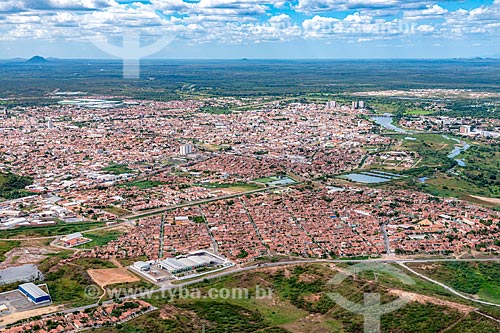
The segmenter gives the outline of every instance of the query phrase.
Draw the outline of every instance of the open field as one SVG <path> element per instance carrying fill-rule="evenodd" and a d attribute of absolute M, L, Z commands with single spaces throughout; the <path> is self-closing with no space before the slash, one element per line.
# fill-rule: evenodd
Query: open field
<path fill-rule="evenodd" d="M 5 238 L 12 238 L 45 237 L 53 237 L 51 236 L 70 234 L 75 232 L 79 232 L 91 229 L 102 227 L 105 225 L 103 222 L 94 222 L 72 223 L 68 223 L 60 222 L 53 226 L 35 227 L 20 227 L 12 229 L 3 230 L 0 237 Z"/>
<path fill-rule="evenodd" d="M 20 246 L 21 243 L 17 241 L 0 241 L 0 263 L 4 261 L 5 261 L 6 257 L 5 254 L 11 250 L 19 246 Z"/>
<path fill-rule="evenodd" d="M 95 283 L 102 287 L 109 285 L 115 284 L 133 282 L 137 282 L 141 280 L 134 275 L 128 272 L 126 268 L 111 268 L 107 269 L 91 269 L 86 271 Z"/>
<path fill-rule="evenodd" d="M 17 321 L 43 315 L 47 313 L 56 312 L 64 309 L 64 306 L 51 306 L 47 307 L 43 307 L 34 309 L 28 311 L 18 312 L 1 317 L 0 318 L 0 325 L 5 325 L 17 322 Z"/>
<path fill-rule="evenodd" d="M 224 277 L 208 282 L 204 282 L 191 286 L 201 292 L 200 297 L 191 297 L 179 299 L 161 298 L 149 300 L 160 309 L 112 329 L 98 330 L 96 332 L 167 332 L 171 333 L 220 332 L 238 332 L 315 333 L 344 332 L 355 333 L 363 331 L 363 318 L 343 309 L 327 296 L 327 292 L 338 292 L 353 302 L 362 303 L 364 292 L 380 292 L 382 303 L 388 303 L 403 294 L 410 297 L 410 303 L 393 312 L 383 316 L 381 322 L 381 331 L 392 333 L 427 333 L 444 332 L 493 333 L 500 329 L 499 323 L 481 316 L 473 311 L 476 307 L 456 298 L 439 287 L 412 276 L 417 285 L 407 286 L 382 272 L 378 279 L 370 271 L 345 280 L 339 285 L 328 284 L 329 280 L 349 265 L 312 265 L 283 268 L 266 268 L 260 271 Z M 210 290 L 222 290 L 222 288 L 233 290 L 237 288 L 247 288 L 250 297 L 211 298 L 203 297 Z M 262 290 L 274 290 L 264 297 L 254 298 L 257 292 L 256 285 Z"/>
<path fill-rule="evenodd" d="M 446 284 L 458 291 L 472 296 L 478 299 L 494 303 L 500 304 L 500 264 L 496 263 L 464 263 L 453 262 L 449 263 L 435 263 L 431 265 L 427 264 L 410 264 L 410 266 L 419 272 Z"/>
<path fill-rule="evenodd" d="M 46 258 L 50 254 L 55 252 L 47 246 L 39 246 L 35 247 L 26 245 L 26 243 L 19 243 L 24 245 L 19 247 L 15 247 L 5 254 L 5 260 L 2 262 L 0 262 L 0 269 L 6 268 L 10 266 L 28 264 L 35 264 L 40 262 Z"/>
<path fill-rule="evenodd" d="M 131 169 L 126 165 L 122 164 L 112 164 L 107 167 L 103 168 L 103 170 L 102 171 L 116 175 L 124 174 L 128 173 L 132 173 L 135 171 Z"/>
<path fill-rule="evenodd" d="M 125 183 L 118 186 L 123 187 L 137 187 L 140 189 L 147 189 L 159 186 L 165 184 L 163 183 L 158 181 L 144 180 L 143 180 L 132 181 L 134 182 Z"/>
<path fill-rule="evenodd" d="M 121 228 L 117 229 L 99 230 L 86 233 L 84 237 L 92 239 L 92 241 L 75 247 L 79 249 L 87 249 L 92 248 L 96 246 L 101 246 L 105 245 L 111 241 L 118 239 L 121 235 L 125 233 L 125 228 Z"/>
<path fill-rule="evenodd" d="M 490 203 L 494 205 L 500 205 L 500 199 L 498 198 L 490 198 L 478 196 L 471 196 L 474 198 L 478 199 L 478 200 Z"/>
<path fill-rule="evenodd" d="M 500 81 L 499 61 L 491 59 L 478 61 L 473 59 L 441 60 L 306 60 L 302 61 L 268 60 L 217 60 L 207 61 L 185 60 L 146 60 L 141 65 L 141 74 L 145 77 L 155 77 L 154 81 L 142 80 L 132 81 L 125 85 L 121 79 L 122 62 L 114 60 L 58 60 L 35 66 L 25 66 L 24 62 L 18 63 L 2 62 L 2 75 L 0 79 L 0 86 L 4 87 L 0 97 L 21 96 L 27 98 L 21 102 L 27 104 L 41 102 L 29 98 L 40 97 L 61 87 L 62 80 L 67 91 L 77 91 L 84 89 L 90 94 L 125 96 L 142 99 L 158 99 L 183 98 L 187 92 L 181 88 L 187 85 L 192 85 L 194 89 L 189 90 L 189 97 L 206 96 L 278 96 L 292 97 L 310 93 L 331 95 L 346 91 L 355 92 L 406 89 L 467 89 L 489 91 L 496 90 Z M 105 73 L 99 70 L 106 67 Z M 75 78 L 75 72 L 80 74 Z"/>
<path fill-rule="evenodd" d="M 117 215 L 119 217 L 123 216 L 130 213 L 130 211 L 123 209 L 119 207 L 114 206 L 110 206 L 105 208 L 102 210 L 109 212 L 109 213 Z"/>
<path fill-rule="evenodd" d="M 500 196 L 500 179 L 497 174 L 500 167 L 500 154 L 496 146 L 473 143 L 469 149 L 456 157 L 465 161 L 466 166 L 458 166 L 454 159 L 448 157 L 448 155 L 458 143 L 441 134 L 414 134 L 410 135 L 391 135 L 391 137 L 398 140 L 397 144 L 388 148 L 388 150 L 415 152 L 419 154 L 418 163 L 408 170 L 397 170 L 404 175 L 412 177 L 394 182 L 394 186 L 399 187 L 414 188 L 437 196 L 448 197 L 455 197 L 466 200 L 472 200 L 484 204 L 495 205 L 493 201 L 474 199 L 474 196 L 493 198 Z M 406 140 L 405 136 L 411 136 L 417 140 Z M 426 177 L 425 183 L 418 181 L 422 177 Z"/>

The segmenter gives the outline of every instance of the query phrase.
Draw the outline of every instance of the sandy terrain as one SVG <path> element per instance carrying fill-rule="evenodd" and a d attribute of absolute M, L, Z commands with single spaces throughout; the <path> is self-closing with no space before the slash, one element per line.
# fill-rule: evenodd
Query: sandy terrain
<path fill-rule="evenodd" d="M 94 281 L 97 284 L 101 287 L 114 284 L 140 281 L 140 279 L 128 272 L 126 268 L 112 268 L 108 269 L 90 269 L 86 271 Z"/>
<path fill-rule="evenodd" d="M 433 304 L 450 308 L 457 310 L 460 312 L 467 314 L 475 310 L 475 308 L 473 307 L 458 303 L 447 301 L 437 298 L 414 293 L 406 292 L 399 290 L 394 289 L 390 289 L 389 292 L 396 295 L 403 297 L 408 297 L 412 301 L 417 302 L 423 304 Z"/>
<path fill-rule="evenodd" d="M 496 205 L 500 205 L 500 199 L 498 198 L 492 198 L 477 196 L 471 195 L 471 197 L 478 199 L 482 201 Z"/>
<path fill-rule="evenodd" d="M 40 315 L 44 315 L 48 313 L 56 312 L 64 309 L 64 306 L 47 306 L 49 307 L 44 307 L 38 308 L 31 310 L 15 313 L 0 317 L 0 324 L 3 325 L 16 322 L 16 321 Z"/>

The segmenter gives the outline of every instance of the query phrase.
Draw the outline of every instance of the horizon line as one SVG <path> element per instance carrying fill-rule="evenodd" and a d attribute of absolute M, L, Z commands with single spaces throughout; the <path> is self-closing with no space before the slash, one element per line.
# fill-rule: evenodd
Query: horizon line
<path fill-rule="evenodd" d="M 232 58 L 147 58 L 139 59 L 142 61 L 152 61 L 156 60 L 173 61 L 229 61 L 250 61 L 254 60 L 261 61 L 310 61 L 314 60 L 319 61 L 346 60 L 472 60 L 476 59 L 491 60 L 500 60 L 500 57 L 496 56 L 474 56 L 470 57 L 418 57 L 414 58 L 408 57 L 397 57 L 393 58 L 387 57 L 375 57 L 371 58 L 357 57 L 322 58 L 250 58 L 246 57 Z M 40 57 L 46 60 L 80 60 L 101 61 L 105 60 L 110 61 L 124 61 L 120 58 L 72 58 L 35 55 L 31 57 L 26 57 L 0 58 L 1 61 L 29 60 L 36 57 Z"/>

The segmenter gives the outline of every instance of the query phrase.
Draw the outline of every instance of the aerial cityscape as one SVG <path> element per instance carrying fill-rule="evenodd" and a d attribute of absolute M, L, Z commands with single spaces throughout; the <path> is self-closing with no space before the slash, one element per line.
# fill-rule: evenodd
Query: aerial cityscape
<path fill-rule="evenodd" d="M 431 332 L 500 333 L 500 108 L 500 1 L 283 1 L 78 1 L 7 1 L 0 3 L 0 75 L 0 332 L 231 332 L 314 333 L 341 332 L 390 333 Z"/>

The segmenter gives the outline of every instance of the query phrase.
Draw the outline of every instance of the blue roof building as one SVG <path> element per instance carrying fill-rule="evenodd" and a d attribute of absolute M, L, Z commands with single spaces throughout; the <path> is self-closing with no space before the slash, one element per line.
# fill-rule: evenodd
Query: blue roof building
<path fill-rule="evenodd" d="M 18 288 L 20 292 L 24 294 L 30 300 L 35 304 L 39 304 L 47 302 L 51 302 L 51 298 L 50 295 L 34 284 L 32 283 L 27 283 L 23 284 L 21 284 Z"/>

